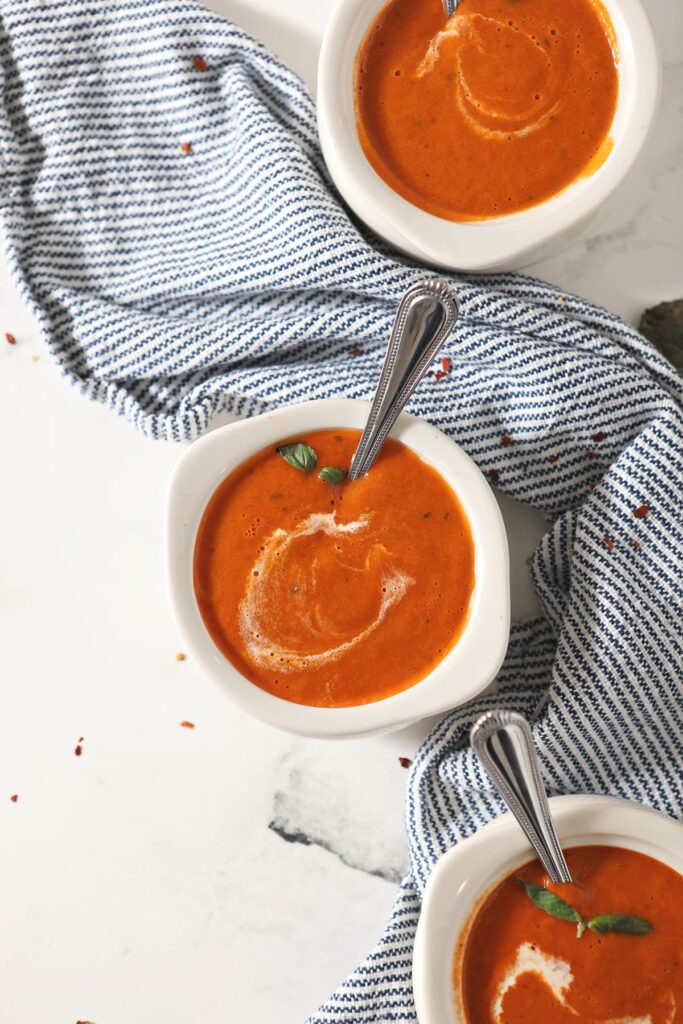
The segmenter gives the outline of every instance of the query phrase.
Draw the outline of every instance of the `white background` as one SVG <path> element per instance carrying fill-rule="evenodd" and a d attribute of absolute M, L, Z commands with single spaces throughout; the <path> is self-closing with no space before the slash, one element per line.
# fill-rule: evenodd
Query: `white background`
<path fill-rule="evenodd" d="M 191 1021 L 290 1024 L 303 1021 L 365 954 L 382 930 L 406 856 L 402 817 L 406 775 L 396 757 L 413 753 L 426 724 L 377 740 L 327 745 L 280 735 L 243 716 L 200 676 L 190 661 L 176 662 L 179 643 L 164 594 L 161 534 L 166 483 L 179 449 L 145 440 L 112 414 L 82 399 L 59 377 L 4 268 L 0 267 L 0 1024 L 187 1024 Z M 683 294 L 682 14 L 674 0 L 648 0 L 665 64 L 663 107 L 648 153 L 622 193 L 621 203 L 599 232 L 530 270 L 634 320 L 646 305 Z M 252 4 L 215 0 L 210 4 L 262 38 L 313 86 L 317 51 L 329 8 L 328 0 L 262 0 Z M 538 519 L 506 503 L 515 578 L 515 610 L 519 615 L 533 607 L 523 564 L 542 528 Z M 268 824 L 309 837 L 310 845 L 285 842 Z M 16 347 L 4 344 L 5 330 L 17 335 Z M 194 732 L 178 726 L 182 718 L 197 723 Z M 72 752 L 83 735 L 83 757 Z"/>

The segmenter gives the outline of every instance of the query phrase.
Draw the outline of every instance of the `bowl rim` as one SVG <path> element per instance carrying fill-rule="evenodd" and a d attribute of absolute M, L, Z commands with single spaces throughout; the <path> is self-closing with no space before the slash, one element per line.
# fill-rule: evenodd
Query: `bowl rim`
<path fill-rule="evenodd" d="M 300 735 L 322 737 L 353 737 L 388 731 L 458 706 L 484 690 L 495 676 L 506 653 L 510 622 L 509 563 L 506 533 L 499 507 L 488 482 L 468 455 L 446 435 L 423 420 L 403 413 L 390 433 L 438 470 L 456 492 L 470 523 L 475 547 L 475 584 L 468 620 L 457 643 L 424 679 L 400 693 L 372 703 L 344 708 L 322 708 L 296 704 L 268 693 L 246 679 L 216 647 L 201 618 L 192 583 L 192 558 L 198 525 L 207 502 L 222 479 L 246 458 L 268 445 L 310 430 L 331 427 L 363 427 L 371 403 L 353 399 L 323 399 L 287 406 L 212 430 L 186 449 L 174 468 L 168 489 L 166 509 L 166 579 L 171 608 L 185 647 L 195 662 L 241 709 L 273 726 Z M 458 678 L 458 694 L 453 696 L 453 677 Z"/>
<path fill-rule="evenodd" d="M 434 866 L 425 889 L 413 952 L 413 990 L 419 1024 L 466 1024 L 456 1007 L 451 979 L 453 959 L 459 938 L 479 900 L 510 871 L 536 855 L 511 813 L 505 812 L 443 855 Z M 683 824 L 662 812 L 619 797 L 583 794 L 550 797 L 550 807 L 563 846 L 594 844 L 624 846 L 650 855 L 683 873 Z"/>
<path fill-rule="evenodd" d="M 390 188 L 369 163 L 358 140 L 354 117 L 349 116 L 349 102 L 353 109 L 353 61 L 360 41 L 358 27 L 362 20 L 362 35 L 387 0 L 337 0 L 324 32 L 319 61 L 317 87 L 317 117 L 322 150 L 329 172 L 346 202 L 369 227 L 405 253 L 441 267 L 467 271 L 492 270 L 523 262 L 563 237 L 578 232 L 615 191 L 632 168 L 645 143 L 657 111 L 661 85 L 661 69 L 652 28 L 642 0 L 601 0 L 613 23 L 619 51 L 620 94 L 614 125 L 619 119 L 619 104 L 623 104 L 624 84 L 629 83 L 626 119 L 605 162 L 592 175 L 580 176 L 558 194 L 527 210 L 479 221 L 448 221 L 418 208 Z"/>

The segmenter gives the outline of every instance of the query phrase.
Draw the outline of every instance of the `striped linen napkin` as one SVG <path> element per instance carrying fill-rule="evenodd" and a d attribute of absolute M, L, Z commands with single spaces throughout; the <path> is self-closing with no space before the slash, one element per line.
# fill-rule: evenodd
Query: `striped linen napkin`
<path fill-rule="evenodd" d="M 383 247 L 348 214 L 330 182 L 318 147 L 313 101 L 301 82 L 245 33 L 189 0 L 101 3 L 82 0 L 15 0 L 3 6 L 1 27 L 0 208 L 13 275 L 64 375 L 89 396 L 119 411 L 150 437 L 187 440 L 200 434 L 219 410 L 252 415 L 276 404 L 326 396 L 369 397 L 399 297 L 416 275 L 416 265 Z M 673 369 L 633 328 L 603 310 L 525 276 L 500 274 L 454 278 L 463 312 L 447 352 L 451 371 L 426 381 L 409 407 L 455 438 L 504 492 L 543 511 L 552 523 L 529 568 L 544 613 L 514 625 L 498 693 L 442 718 L 421 749 L 410 774 L 407 808 L 410 866 L 385 935 L 366 961 L 311 1019 L 311 1024 L 415 1021 L 410 975 L 413 938 L 424 885 L 439 854 L 500 813 L 502 806 L 463 740 L 472 720 L 495 702 L 530 716 L 549 791 L 610 793 L 645 803 L 678 817 L 683 814 L 683 669 L 681 552 L 683 548 L 683 386 Z"/>

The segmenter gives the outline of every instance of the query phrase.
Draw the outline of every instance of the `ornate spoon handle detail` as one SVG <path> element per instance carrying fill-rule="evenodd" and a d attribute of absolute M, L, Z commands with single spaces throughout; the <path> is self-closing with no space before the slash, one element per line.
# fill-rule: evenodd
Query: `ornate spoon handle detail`
<path fill-rule="evenodd" d="M 458 302 L 454 291 L 444 279 L 435 278 L 418 282 L 407 289 L 400 302 L 370 414 L 351 465 L 348 478 L 356 479 L 369 471 L 395 421 L 453 328 L 458 316 Z"/>
<path fill-rule="evenodd" d="M 484 713 L 473 725 L 470 736 L 472 745 L 489 775 L 525 833 L 553 882 L 558 883 L 573 881 L 552 820 L 529 724 L 522 714 L 501 710 Z"/>

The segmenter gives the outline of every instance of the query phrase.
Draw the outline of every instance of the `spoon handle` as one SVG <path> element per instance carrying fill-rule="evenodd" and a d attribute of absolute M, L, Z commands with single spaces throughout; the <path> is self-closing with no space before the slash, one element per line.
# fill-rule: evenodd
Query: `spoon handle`
<path fill-rule="evenodd" d="M 489 775 L 525 833 L 553 882 L 564 883 L 572 880 L 552 819 L 529 724 L 523 715 L 503 710 L 494 710 L 483 715 L 473 725 L 470 736 L 472 745 Z"/>
<path fill-rule="evenodd" d="M 407 289 L 400 302 L 369 418 L 352 461 L 348 478 L 355 479 L 368 473 L 396 419 L 454 326 L 458 315 L 458 302 L 454 291 L 444 279 L 434 278 L 418 282 Z"/>

